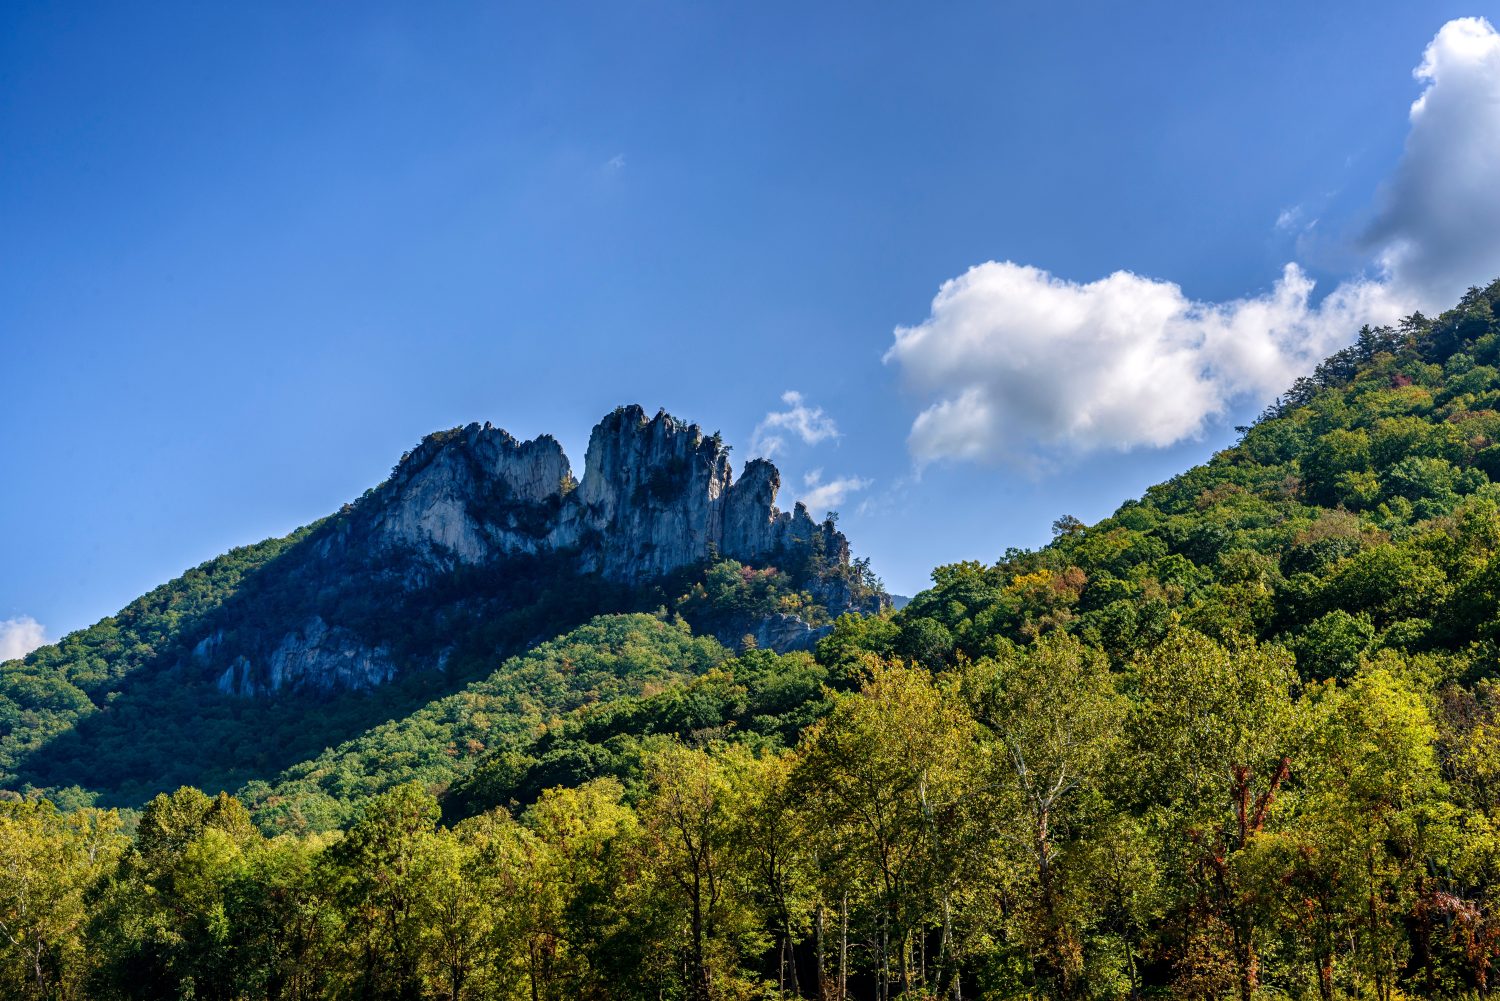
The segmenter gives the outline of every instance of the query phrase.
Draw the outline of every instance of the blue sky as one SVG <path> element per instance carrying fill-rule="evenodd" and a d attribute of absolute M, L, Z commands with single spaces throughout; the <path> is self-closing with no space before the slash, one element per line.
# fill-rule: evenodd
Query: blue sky
<path fill-rule="evenodd" d="M 1365 319 L 1435 305 L 1500 273 L 1500 194 L 1500 45 L 1484 23 L 1494 5 L 1422 3 L 792 5 L 692 4 L 357 5 L 51 4 L 0 5 L 0 417 L 7 475 L 0 496 L 0 620 L 33 620 L 54 639 L 228 547 L 291 531 L 377 483 L 424 432 L 488 419 L 522 437 L 556 433 L 579 469 L 590 425 L 620 402 L 659 407 L 723 432 L 742 460 L 776 436 L 786 503 L 815 490 L 894 591 L 912 593 L 935 564 L 1043 543 L 1061 513 L 1091 520 L 1221 446 L 1295 374 Z"/>

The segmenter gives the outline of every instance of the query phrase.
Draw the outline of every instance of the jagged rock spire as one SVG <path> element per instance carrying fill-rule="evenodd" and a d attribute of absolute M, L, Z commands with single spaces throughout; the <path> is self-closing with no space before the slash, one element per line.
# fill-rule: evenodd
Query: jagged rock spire
<path fill-rule="evenodd" d="M 547 435 L 523 444 L 501 429 L 475 424 L 430 436 L 401 463 L 373 499 L 375 534 L 380 545 L 414 549 L 438 563 L 477 564 L 516 553 L 577 551 L 580 569 L 625 582 L 643 581 L 705 559 L 715 553 L 749 562 L 821 543 L 830 557 L 847 559 L 847 545 L 839 532 L 813 522 L 802 504 L 785 513 L 774 505 L 781 478 L 775 466 L 762 458 L 748 462 L 738 483 L 733 480 L 727 445 L 663 411 L 649 418 L 638 405 L 617 408 L 596 425 L 590 437 L 582 480 L 574 490 L 569 462 L 556 440 Z"/>

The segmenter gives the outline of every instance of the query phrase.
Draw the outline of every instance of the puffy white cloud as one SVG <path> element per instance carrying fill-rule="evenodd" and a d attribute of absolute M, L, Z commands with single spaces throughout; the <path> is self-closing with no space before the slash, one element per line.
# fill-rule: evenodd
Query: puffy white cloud
<path fill-rule="evenodd" d="M 1384 285 L 1366 280 L 1342 285 L 1315 308 L 1308 302 L 1314 283 L 1295 265 L 1288 265 L 1271 292 L 1219 305 L 1189 300 L 1177 285 L 1121 271 L 1086 285 L 1062 280 L 1038 268 L 989 261 L 942 285 L 923 324 L 898 329 L 885 360 L 898 362 L 908 388 L 935 400 L 915 420 L 908 443 L 919 462 L 945 458 L 1030 462 L 1036 450 L 1164 446 L 1196 434 L 1239 393 L 1274 394 L 1349 338 L 1364 322 L 1385 322 L 1399 314 L 1402 306 Z"/>
<path fill-rule="evenodd" d="M 28 615 L 15 618 L 0 621 L 0 662 L 19 658 L 47 643 L 44 626 Z"/>
<path fill-rule="evenodd" d="M 1398 169 L 1382 194 L 1380 212 L 1366 239 L 1393 282 L 1410 291 L 1430 310 L 1449 306 L 1471 285 L 1486 284 L 1500 274 L 1500 33 L 1484 18 L 1462 18 L 1446 23 L 1428 46 L 1414 75 L 1427 86 L 1410 110 L 1410 129 Z"/>
<path fill-rule="evenodd" d="M 1010 262 L 983 263 L 941 286 L 925 322 L 897 329 L 885 361 L 899 364 L 904 384 L 924 402 L 909 435 L 909 449 L 920 464 L 939 459 L 1003 460 L 1030 464 L 1056 453 L 1165 446 L 1196 435 L 1235 400 L 1254 396 L 1266 401 L 1351 339 L 1362 324 L 1388 323 L 1417 308 L 1432 311 L 1452 304 L 1466 287 L 1500 277 L 1500 33 L 1480 17 L 1447 22 L 1427 48 L 1415 75 L 1426 87 L 1413 106 L 1405 149 L 1364 240 L 1378 276 L 1350 278 L 1313 305 L 1313 284 L 1298 265 L 1290 263 L 1269 292 L 1219 304 L 1190 300 L 1176 284 L 1121 271 L 1087 284 L 1067 281 L 1039 269 Z M 1310 229 L 1300 206 L 1282 212 L 1277 229 Z"/>
<path fill-rule="evenodd" d="M 819 407 L 807 405 L 801 393 L 787 390 L 781 398 L 788 409 L 768 412 L 753 432 L 751 446 L 753 452 L 768 458 L 786 450 L 788 434 L 795 436 L 808 445 L 839 437 L 835 421 Z"/>
<path fill-rule="evenodd" d="M 815 517 L 826 511 L 839 508 L 849 494 L 866 489 L 872 484 L 872 480 L 855 476 L 840 477 L 826 482 L 822 481 L 823 471 L 820 467 L 811 471 L 804 476 L 804 491 L 799 499 Z"/>

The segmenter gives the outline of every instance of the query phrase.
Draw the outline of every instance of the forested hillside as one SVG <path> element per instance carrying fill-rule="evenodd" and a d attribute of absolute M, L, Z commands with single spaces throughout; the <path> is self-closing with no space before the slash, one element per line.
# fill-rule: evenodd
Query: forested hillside
<path fill-rule="evenodd" d="M 1175 622 L 1219 639 L 1244 638 L 1275 642 L 1296 654 L 1300 672 L 1308 679 L 1344 678 L 1381 649 L 1413 657 L 1436 676 L 1472 681 L 1495 664 L 1500 563 L 1491 563 L 1500 534 L 1500 326 L 1491 310 L 1500 295 L 1499 283 L 1467 295 L 1459 307 L 1435 322 L 1416 315 L 1396 329 L 1369 329 L 1274 404 L 1235 446 L 1129 503 L 1093 527 L 1064 516 L 1054 524 L 1055 542 L 1038 552 L 1012 552 L 992 567 L 972 562 L 937 569 L 932 590 L 921 593 L 898 619 L 902 627 L 872 641 L 874 649 L 944 665 L 997 653 L 1006 645 L 1061 628 L 1108 652 L 1118 666 L 1157 643 Z"/>
<path fill-rule="evenodd" d="M 613 705 L 647 691 L 677 687 L 726 660 L 729 653 L 711 637 L 693 637 L 685 621 L 674 625 L 646 614 L 601 617 L 500 665 L 493 674 L 398 720 L 392 720 L 284 772 L 273 782 L 254 781 L 241 793 L 257 822 L 266 830 L 319 831 L 344 827 L 369 797 L 409 781 L 440 789 L 467 772 L 478 755 L 524 746 L 542 725 L 597 703 Z"/>
<path fill-rule="evenodd" d="M 1049 547 L 935 569 L 932 586 L 899 612 L 842 616 L 814 654 L 725 649 L 674 618 L 773 598 L 752 568 L 713 567 L 656 615 L 602 618 L 512 661 L 466 689 L 229 797 L 186 788 L 154 797 L 138 818 L 14 797 L 0 809 L 0 992 L 26 998 L 866 998 L 1375 998 L 1486 996 L 1500 945 L 1500 344 L 1500 281 L 1439 317 L 1368 330 L 1267 410 L 1235 445 L 1092 526 L 1062 516 Z"/>
<path fill-rule="evenodd" d="M 342 621 L 359 621 L 364 636 L 382 635 L 393 649 L 449 650 L 441 670 L 413 670 L 372 691 L 343 689 L 279 699 L 247 698 L 220 689 L 194 658 L 194 649 L 210 635 L 254 634 L 287 613 L 283 609 L 318 599 L 321 573 L 308 572 L 305 547 L 316 542 L 319 525 L 212 560 L 132 603 L 120 613 L 0 669 L 0 788 L 43 789 L 72 801 L 136 807 L 159 790 L 189 783 L 227 789 L 271 774 L 388 718 L 404 716 L 434 698 L 494 669 L 499 658 L 601 613 L 653 608 L 661 597 L 574 575 L 544 560 L 511 560 L 504 575 L 466 574 L 416 602 L 364 574 L 350 574 L 362 587 L 348 595 L 369 607 L 345 609 Z M 381 612 L 382 595 L 403 615 L 393 616 Z M 287 570 L 278 561 L 302 563 Z"/>
<path fill-rule="evenodd" d="M 0 672 L 0 785 L 9 785 L 28 756 L 120 696 L 121 690 L 139 669 L 176 644 L 182 632 L 219 609 L 234 594 L 243 578 L 275 560 L 311 530 L 307 528 L 287 537 L 237 549 L 193 569 L 131 603 L 119 613 L 5 666 Z"/>

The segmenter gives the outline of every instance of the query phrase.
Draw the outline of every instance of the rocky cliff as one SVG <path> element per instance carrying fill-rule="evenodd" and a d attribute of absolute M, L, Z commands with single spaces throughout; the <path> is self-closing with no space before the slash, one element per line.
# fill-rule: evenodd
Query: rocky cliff
<path fill-rule="evenodd" d="M 558 442 L 548 435 L 523 443 L 487 423 L 430 435 L 400 462 L 389 481 L 378 490 L 370 511 L 377 546 L 403 546 L 430 552 L 461 563 L 476 564 L 518 552 L 534 552 L 545 543 L 564 492 L 573 486 L 569 463 Z"/>
<path fill-rule="evenodd" d="M 233 655 L 216 680 L 216 688 L 225 694 L 266 695 L 289 689 L 329 692 L 341 689 L 370 688 L 391 680 L 397 671 L 388 648 L 368 646 L 349 630 L 341 627 L 329 628 L 321 617 L 315 616 L 298 628 L 285 634 L 280 643 L 266 656 L 263 671 L 244 652 Z M 224 633 L 216 632 L 195 647 L 195 656 L 212 663 L 224 641 Z"/>
<path fill-rule="evenodd" d="M 392 477 L 367 500 L 376 544 L 408 550 L 434 567 L 480 564 L 517 553 L 576 552 L 579 569 L 622 582 L 641 582 L 717 555 L 754 563 L 769 557 L 817 550 L 836 563 L 848 563 L 848 543 L 832 526 L 815 523 L 801 504 L 782 512 L 774 504 L 781 480 L 775 466 L 763 459 L 751 460 L 734 482 L 727 448 L 720 439 L 662 412 L 649 419 L 639 406 L 625 406 L 598 422 L 591 435 L 581 482 L 575 484 L 568 459 L 555 439 L 545 436 L 524 443 L 487 423 L 430 435 L 398 465 Z"/>
<path fill-rule="evenodd" d="M 780 474 L 766 459 L 750 460 L 735 481 L 727 448 L 720 438 L 662 412 L 650 417 L 637 405 L 611 412 L 593 428 L 579 481 L 559 443 L 549 435 L 523 442 L 486 422 L 432 434 L 401 459 L 389 479 L 319 527 L 304 551 L 293 556 L 262 600 L 227 642 L 222 629 L 208 634 L 192 648 L 192 658 L 223 693 L 258 697 L 290 689 L 322 693 L 383 685 L 414 664 L 438 668 L 448 654 L 407 636 L 441 616 L 460 635 L 484 618 L 507 614 L 526 597 L 513 581 L 518 567 L 539 565 L 628 592 L 679 570 L 721 557 L 785 569 L 831 614 L 879 609 L 884 596 L 859 588 L 846 539 L 829 523 L 815 523 L 801 503 L 786 512 L 775 506 Z M 762 646 L 786 649 L 810 646 L 823 634 L 795 615 L 734 623 L 732 641 L 749 634 Z M 386 627 L 402 620 L 412 625 L 406 631 Z"/>

